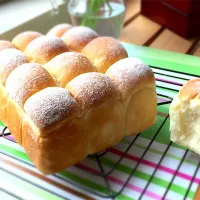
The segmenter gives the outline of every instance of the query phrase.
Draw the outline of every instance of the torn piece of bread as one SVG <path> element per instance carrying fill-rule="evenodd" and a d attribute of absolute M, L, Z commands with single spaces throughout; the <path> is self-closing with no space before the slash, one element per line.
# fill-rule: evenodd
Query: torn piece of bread
<path fill-rule="evenodd" d="M 170 130 L 171 136 L 170 134 L 171 141 L 172 141 L 193 151 L 199 154 L 200 154 L 200 99 L 200 78 L 196 78 L 190 80 L 185 84 L 184 85 L 176 96 L 173 100 L 170 106 L 169 115 L 170 113 Z"/>

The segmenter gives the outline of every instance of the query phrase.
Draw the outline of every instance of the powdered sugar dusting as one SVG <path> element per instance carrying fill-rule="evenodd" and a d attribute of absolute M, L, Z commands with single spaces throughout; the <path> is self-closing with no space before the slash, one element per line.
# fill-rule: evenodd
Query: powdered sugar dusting
<path fill-rule="evenodd" d="M 30 61 L 40 62 L 38 63 L 43 64 L 44 64 L 51 60 L 51 59 L 55 57 L 55 56 L 68 51 L 68 49 L 64 42 L 59 38 L 55 36 L 42 36 L 35 39 L 31 42 L 28 45 L 25 50 L 25 53 L 28 57 Z"/>
<path fill-rule="evenodd" d="M 74 27 L 69 30 L 64 34 L 63 34 L 62 38 L 63 40 L 67 45 L 70 49 L 79 52 L 81 52 L 82 48 L 93 39 L 98 37 L 98 34 L 93 30 L 87 27 L 81 26 L 78 26 Z"/>
<path fill-rule="evenodd" d="M 65 87 L 67 83 L 77 76 L 83 73 L 95 71 L 95 69 L 92 64 L 86 57 L 79 53 L 75 52 L 67 52 L 59 55 L 54 58 L 44 66 L 53 76 L 55 76 L 63 88 L 64 87 Z"/>
<path fill-rule="evenodd" d="M 84 47 L 81 53 L 90 59 L 93 63 L 97 70 L 98 71 L 102 73 L 106 73 L 105 72 L 111 65 L 119 60 L 129 57 L 125 49 L 119 41 L 111 37 L 107 37 L 103 36 L 105 37 L 99 37 L 93 40 L 88 44 Z"/>
<path fill-rule="evenodd" d="M 16 49 L 12 48 L 7 48 L 9 49 L 5 49 L 0 52 L 0 78 L 3 85 L 5 85 L 7 78 L 12 71 L 16 68 L 22 64 L 27 63 L 27 61 L 26 57 L 24 53 Z"/>
<path fill-rule="evenodd" d="M 38 91 L 44 89 L 45 87 L 49 87 L 56 86 L 56 85 L 53 79 L 46 69 L 44 69 L 41 65 L 34 63 L 26 63 L 13 70 L 9 76 L 6 82 L 6 88 L 10 96 L 21 106 L 22 106 L 29 97 Z"/>
<path fill-rule="evenodd" d="M 137 83 L 138 85 L 138 82 L 142 82 L 149 79 L 149 77 L 154 77 L 154 76 L 153 72 L 149 66 L 148 66 L 142 61 L 136 58 L 125 58 L 115 63 L 107 70 L 106 75 L 107 75 L 112 79 L 114 80 L 121 93 L 124 93 L 125 96 L 129 89 L 134 88 Z"/>
<path fill-rule="evenodd" d="M 36 125 L 41 129 L 44 129 L 56 124 L 57 123 L 64 120 L 66 118 L 74 117 L 78 115 L 80 111 L 79 109 L 80 109 L 77 103 L 70 95 L 69 91 L 63 88 L 55 87 L 48 87 L 50 88 L 46 88 L 30 97 L 26 102 L 24 106 L 24 108 L 27 113 L 31 118 Z"/>
<path fill-rule="evenodd" d="M 114 101 L 119 98 L 119 94 L 116 89 L 114 85 L 114 84 L 110 78 L 103 74 L 95 72 L 90 72 L 88 73 L 82 74 L 72 80 L 67 86 L 67 87 L 70 91 L 76 100 L 82 108 L 83 109 L 89 109 L 89 110 L 107 101 L 108 102 L 109 100 Z"/>
<path fill-rule="evenodd" d="M 4 40 L 0 40 L 0 51 L 2 51 L 4 49 L 11 48 L 15 48 L 13 44 L 9 41 Z"/>

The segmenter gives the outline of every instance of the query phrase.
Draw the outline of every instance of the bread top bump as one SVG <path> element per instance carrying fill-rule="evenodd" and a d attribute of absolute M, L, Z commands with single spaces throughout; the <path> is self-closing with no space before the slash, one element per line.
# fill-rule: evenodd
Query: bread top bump
<path fill-rule="evenodd" d="M 38 32 L 34 31 L 25 31 L 23 32 L 22 32 L 18 34 L 13 38 L 12 42 L 16 48 L 22 51 L 24 51 L 26 47 L 30 42 L 39 37 L 43 35 L 42 34 Z"/>
<path fill-rule="evenodd" d="M 4 40 L 0 40 L 0 51 L 1 51 L 8 48 L 15 48 L 15 47 L 10 41 Z"/>
<path fill-rule="evenodd" d="M 0 52 L 0 80 L 3 85 L 5 85 L 7 78 L 12 71 L 19 66 L 23 64 L 28 62 L 26 57 L 24 53 L 16 49 L 12 48 L 7 48 L 9 49 L 5 49 Z"/>
<path fill-rule="evenodd" d="M 45 69 L 40 65 L 36 63 L 27 63 L 22 65 L 21 65 L 12 71 L 8 77 L 8 78 L 6 82 L 6 88 L 10 96 L 22 107 L 27 99 L 32 95 L 37 92 L 47 87 L 51 87 L 56 86 L 56 84 L 51 76 L 46 69 Z"/>
<path fill-rule="evenodd" d="M 31 62 L 35 62 L 41 64 L 45 64 L 55 57 L 56 56 L 62 53 L 67 52 L 69 51 L 65 43 L 59 38 L 55 36 L 42 36 L 35 39 L 27 45 L 26 49 L 24 51 L 30 63 Z"/>
<path fill-rule="evenodd" d="M 113 102 L 120 98 L 120 96 L 119 92 L 116 88 L 112 80 L 104 74 L 96 72 L 89 72 L 80 75 L 75 78 L 67 84 L 66 88 L 70 91 L 72 95 L 76 100 L 83 110 L 84 111 L 89 111 L 98 106 L 106 102 L 112 101 Z"/>
<path fill-rule="evenodd" d="M 186 82 L 183 86 L 179 92 L 179 96 L 181 100 L 185 101 L 190 100 L 197 98 L 200 98 L 200 78 L 196 78 L 192 79 Z"/>
<path fill-rule="evenodd" d="M 64 41 L 71 51 L 80 52 L 82 51 L 83 47 L 95 38 L 99 37 L 98 36 L 98 34 L 93 30 L 87 27 L 81 26 L 76 26 L 72 28 L 65 33 L 64 32 L 63 36 L 60 38 Z"/>
<path fill-rule="evenodd" d="M 50 29 L 47 33 L 47 35 L 57 36 L 58 37 L 62 37 L 63 34 L 67 31 L 73 27 L 72 25 L 64 23 L 56 25 Z"/>
<path fill-rule="evenodd" d="M 115 63 L 111 66 L 108 69 L 105 74 L 111 78 L 114 82 L 121 93 L 122 94 L 122 98 L 125 98 L 137 91 L 141 88 L 145 86 L 152 85 L 155 87 L 155 81 L 154 74 L 151 68 L 144 63 L 144 62 L 139 59 L 135 58 L 125 58 Z"/>
<path fill-rule="evenodd" d="M 96 68 L 98 72 L 105 73 L 108 68 L 114 63 L 121 59 L 129 57 L 126 50 L 119 41 L 111 37 L 103 36 L 104 37 L 99 37 L 93 40 L 84 47 L 81 53 L 87 57 L 93 64 Z"/>
<path fill-rule="evenodd" d="M 50 130 L 54 125 L 67 119 L 80 116 L 81 111 L 79 106 L 72 96 L 71 96 L 69 91 L 63 88 L 57 87 L 48 87 L 36 93 L 29 98 L 26 102 L 24 106 L 25 111 L 28 115 L 38 127 L 39 129 L 44 131 L 46 130 Z"/>
<path fill-rule="evenodd" d="M 67 83 L 77 76 L 83 73 L 95 71 L 95 69 L 92 64 L 86 57 L 79 53 L 75 52 L 67 52 L 59 55 L 54 58 L 44 66 L 58 81 L 60 83 L 61 87 L 65 87 Z"/>

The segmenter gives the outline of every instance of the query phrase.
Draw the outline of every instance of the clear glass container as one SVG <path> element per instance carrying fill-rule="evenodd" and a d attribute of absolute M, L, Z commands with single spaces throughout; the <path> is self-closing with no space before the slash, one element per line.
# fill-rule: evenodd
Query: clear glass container
<path fill-rule="evenodd" d="M 110 36 L 119 39 L 121 30 L 123 27 L 124 22 L 125 8 L 124 1 L 122 0 L 70 0 L 70 1 L 67 8 L 71 19 L 71 23 L 76 26 L 80 25 L 89 27 L 95 30 L 99 35 L 104 36 Z"/>

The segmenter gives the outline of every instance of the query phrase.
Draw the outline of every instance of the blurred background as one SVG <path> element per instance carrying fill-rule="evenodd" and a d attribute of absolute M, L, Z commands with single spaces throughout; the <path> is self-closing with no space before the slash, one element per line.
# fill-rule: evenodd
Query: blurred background
<path fill-rule="evenodd" d="M 14 36 L 23 31 L 30 30 L 34 30 L 44 34 L 52 27 L 60 23 L 69 23 L 75 25 L 82 25 L 90 27 L 95 30 L 101 35 L 105 35 L 114 37 L 128 43 L 141 45 L 183 53 L 193 53 L 196 55 L 200 55 L 199 43 L 200 29 L 200 0 L 0 0 L 0 39 L 4 39 L 11 40 Z"/>

